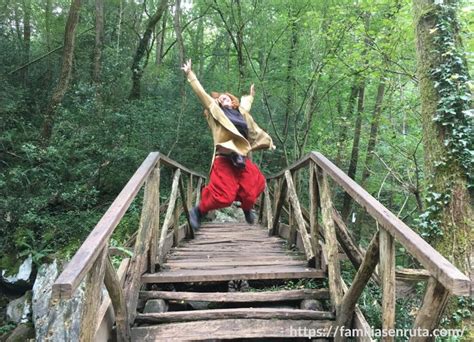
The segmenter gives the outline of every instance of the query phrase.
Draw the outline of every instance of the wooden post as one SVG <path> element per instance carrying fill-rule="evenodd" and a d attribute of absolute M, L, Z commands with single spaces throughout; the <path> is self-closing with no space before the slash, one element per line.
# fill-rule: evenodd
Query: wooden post
<path fill-rule="evenodd" d="M 128 321 L 128 316 L 126 304 L 124 295 L 120 280 L 115 270 L 109 257 L 107 256 L 105 268 L 105 274 L 104 281 L 111 301 L 113 306 L 116 326 L 117 336 L 117 342 L 126 342 L 130 341 L 130 325 Z"/>
<path fill-rule="evenodd" d="M 267 219 L 266 220 L 266 226 L 269 232 L 270 232 L 271 229 L 273 225 L 273 220 L 271 202 L 269 189 L 267 184 L 264 191 L 265 193 L 265 205 L 266 215 L 265 215 Z"/>
<path fill-rule="evenodd" d="M 158 209 L 155 213 L 153 226 L 150 245 L 149 259 L 150 271 L 151 273 L 155 272 L 156 268 L 156 261 L 158 244 L 159 240 L 160 220 L 160 210 Z M 159 160 L 155 168 L 156 176 L 156 180 L 157 194 L 155 199 L 156 207 L 160 208 L 160 163 Z"/>
<path fill-rule="evenodd" d="M 278 234 L 280 216 L 282 210 L 286 195 L 287 187 L 286 181 L 283 178 L 281 181 L 281 187 L 279 187 L 279 193 L 276 206 L 275 207 L 275 213 L 273 216 L 273 224 L 272 229 L 269 234 L 270 236 Z"/>
<path fill-rule="evenodd" d="M 321 198 L 322 219 L 324 227 L 325 244 L 327 252 L 327 260 L 329 287 L 331 295 L 331 301 L 333 308 L 337 310 L 342 299 L 343 293 L 341 278 L 340 265 L 338 251 L 338 244 L 336 235 L 334 222 L 332 216 L 332 209 L 333 207 L 329 185 L 326 173 L 318 167 L 316 170 L 318 185 L 320 190 Z"/>
<path fill-rule="evenodd" d="M 195 206 L 199 205 L 200 200 L 201 196 L 201 192 L 202 182 L 203 181 L 201 177 L 200 179 L 199 177 L 196 190 L 196 197 Z"/>
<path fill-rule="evenodd" d="M 178 205 L 178 198 L 177 196 L 174 208 L 173 217 L 173 246 L 177 246 L 179 242 L 179 223 L 180 211 Z"/>
<path fill-rule="evenodd" d="M 336 325 L 341 326 L 350 327 L 350 323 L 353 316 L 356 304 L 362 292 L 372 275 L 379 260 L 379 234 L 377 232 L 369 244 L 365 257 L 359 268 L 349 289 L 345 294 L 342 300 L 339 311 L 336 318 Z"/>
<path fill-rule="evenodd" d="M 385 230 L 381 228 L 379 237 L 380 241 L 380 271 L 382 283 L 382 289 L 383 293 L 382 298 L 382 329 L 388 330 L 395 328 L 395 295 L 396 297 L 395 288 L 395 243 L 393 237 Z M 394 341 L 394 337 L 388 336 L 382 338 L 383 341 Z"/>
<path fill-rule="evenodd" d="M 167 210 L 161 231 L 160 239 L 159 243 L 158 252 L 158 262 L 160 265 L 163 261 L 164 255 L 163 251 L 169 227 L 171 224 L 177 197 L 179 181 L 181 172 L 179 168 L 175 172 L 173 180 L 171 192 L 168 206 Z"/>
<path fill-rule="evenodd" d="M 82 342 L 93 342 L 95 335 L 95 330 L 98 312 L 101 301 L 101 288 L 104 280 L 106 261 L 108 250 L 108 244 L 106 244 L 95 261 L 88 275 L 85 286 L 84 304 L 82 314 L 80 333 L 79 340 Z"/>
<path fill-rule="evenodd" d="M 194 233 L 191 227 L 189 215 L 189 211 L 190 207 L 189 205 L 190 201 L 188 200 L 193 196 L 189 196 L 189 189 L 191 189 L 191 194 L 193 189 L 188 187 L 188 196 L 186 199 L 186 194 L 184 189 L 184 185 L 182 180 L 181 178 L 179 184 L 181 200 L 184 214 L 187 222 L 186 233 L 186 238 L 194 239 Z"/>
<path fill-rule="evenodd" d="M 305 252 L 306 257 L 309 265 L 314 265 L 314 261 L 315 257 L 309 235 L 306 229 L 304 219 L 301 210 L 301 208 L 293 182 L 292 176 L 290 172 L 286 170 L 285 175 L 288 190 L 288 194 L 294 213 L 295 219 L 303 244 Z"/>
<path fill-rule="evenodd" d="M 278 200 L 280 195 L 281 187 L 281 182 L 284 180 L 282 179 L 274 179 L 273 184 L 274 182 L 274 200 L 273 207 L 276 208 L 278 204 Z"/>
<path fill-rule="evenodd" d="M 191 173 L 189 176 L 187 189 L 186 202 L 188 210 L 192 208 L 193 204 L 193 176 Z"/>
<path fill-rule="evenodd" d="M 309 165 L 309 184 L 310 206 L 309 221 L 311 242 L 313 250 L 315 257 L 315 268 L 321 268 L 320 252 L 318 238 L 319 238 L 318 211 L 318 194 L 319 190 L 317 184 L 315 172 L 315 166 L 312 161 Z"/>
<path fill-rule="evenodd" d="M 156 223 L 156 217 L 159 213 L 159 208 L 156 203 L 159 192 L 159 169 L 154 169 L 147 180 L 145 190 L 139 228 L 135 242 L 134 253 L 131 259 L 127 273 L 124 286 L 126 295 L 128 311 L 128 321 L 132 325 L 136 314 L 136 309 L 138 301 L 138 294 L 141 283 L 141 276 L 147 268 L 147 259 L 153 230 Z"/>
<path fill-rule="evenodd" d="M 443 312 L 449 298 L 449 291 L 439 282 L 431 276 L 428 281 L 422 306 L 418 313 L 413 325 L 413 329 L 426 329 L 431 333 L 439 324 Z M 420 342 L 435 341 L 434 337 L 412 336 L 409 342 Z"/>
<path fill-rule="evenodd" d="M 260 196 L 259 207 L 259 211 L 258 220 L 257 222 L 261 224 L 264 224 L 263 219 L 264 212 L 265 208 L 264 209 L 265 197 L 265 192 L 262 192 Z"/>

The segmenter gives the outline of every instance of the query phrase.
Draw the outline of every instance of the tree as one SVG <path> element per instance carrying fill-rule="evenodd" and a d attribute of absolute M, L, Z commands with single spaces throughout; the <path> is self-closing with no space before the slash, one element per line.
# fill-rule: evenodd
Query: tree
<path fill-rule="evenodd" d="M 473 162 L 472 157 L 473 150 L 472 127 L 469 122 L 468 113 L 470 95 L 466 84 L 468 77 L 465 61 L 462 57 L 462 47 L 460 43 L 459 28 L 456 16 L 456 0 L 436 5 L 433 0 L 413 0 L 416 35 L 416 47 L 423 133 L 425 171 L 429 185 L 427 199 L 428 207 L 422 218 L 421 227 L 426 235 L 446 257 L 453 261 L 459 268 L 467 272 L 470 264 L 469 260 L 472 255 L 473 229 L 473 211 L 470 205 L 472 198 L 467 186 L 472 185 Z"/>
<path fill-rule="evenodd" d="M 48 142 L 52 134 L 55 113 L 63 98 L 68 89 L 71 76 L 72 64 L 75 46 L 75 33 L 79 18 L 79 15 L 81 0 L 72 0 L 65 29 L 64 38 L 64 44 L 62 65 L 58 82 L 47 107 L 42 130 L 42 138 L 44 142 Z"/>

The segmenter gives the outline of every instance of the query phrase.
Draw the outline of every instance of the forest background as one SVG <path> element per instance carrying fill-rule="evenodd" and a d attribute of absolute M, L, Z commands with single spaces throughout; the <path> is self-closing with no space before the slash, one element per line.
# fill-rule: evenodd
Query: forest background
<path fill-rule="evenodd" d="M 322 1 L 203 0 L 199 1 L 129 0 L 0 0 L 0 205 L 0 243 L 2 268 L 7 268 L 31 253 L 37 265 L 52 254 L 69 259 L 148 153 L 156 150 L 189 167 L 207 174 L 212 154 L 212 141 L 198 100 L 191 91 L 180 68 L 185 59 L 192 58 L 194 70 L 207 91 L 229 91 L 237 95 L 247 94 L 253 82 L 257 93 L 252 110 L 253 117 L 274 139 L 277 150 L 254 153 L 253 158 L 267 175 L 281 169 L 313 150 L 319 150 L 467 273 L 471 267 L 472 213 L 468 208 L 472 202 L 472 120 L 469 70 L 474 62 L 473 5 L 466 1 L 435 2 L 426 0 Z M 366 245 L 376 226 L 358 209 L 354 208 L 342 192 L 335 194 L 336 203 L 357 240 Z M 423 6 L 433 6 L 435 24 L 430 31 L 434 59 L 421 58 L 420 12 Z M 113 244 L 121 245 L 137 227 L 140 210 L 140 198 L 134 202 L 113 237 Z M 437 97 L 423 97 L 420 76 L 423 62 L 437 85 Z M 450 313 L 444 322 L 458 322 L 469 317 L 473 303 L 469 300 Z M 397 248 L 397 264 L 406 267 L 415 266 L 402 247 Z M 454 202 L 456 198 L 468 199 L 459 206 Z M 454 213 L 461 221 L 447 218 Z"/>

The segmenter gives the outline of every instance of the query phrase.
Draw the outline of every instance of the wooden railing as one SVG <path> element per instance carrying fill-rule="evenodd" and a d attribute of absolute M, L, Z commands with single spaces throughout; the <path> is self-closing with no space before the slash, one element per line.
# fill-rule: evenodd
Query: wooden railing
<path fill-rule="evenodd" d="M 53 285 L 52 303 L 71 298 L 81 282 L 85 279 L 85 296 L 81 322 L 80 341 L 92 341 L 104 314 L 111 303 L 113 307 L 118 341 L 130 341 L 130 324 L 134 321 L 142 275 L 146 271 L 154 272 L 156 263 L 160 263 L 167 250 L 180 239 L 179 235 L 184 229 L 186 237 L 193 238 L 193 232 L 189 225 L 188 208 L 199 201 L 200 191 L 206 177 L 188 169 L 157 152 L 152 152 L 146 158 L 83 243 Z M 125 214 L 130 205 L 144 184 L 144 195 L 139 227 L 134 239 L 133 257 L 123 260 L 117 273 L 112 265 L 109 250 L 109 241 L 115 229 Z M 160 168 L 164 166 L 172 168 L 174 173 L 170 196 L 167 202 L 165 220 L 160 228 Z M 101 301 L 101 289 L 104 283 L 109 296 Z M 184 213 L 187 224 L 179 226 L 180 213 Z M 182 208 L 178 207 L 177 200 L 180 196 Z M 187 187 L 183 185 L 185 175 L 187 179 Z M 168 231 L 172 226 L 174 230 L 168 235 Z M 192 186 L 196 179 L 196 187 Z"/>
<path fill-rule="evenodd" d="M 322 260 L 326 262 L 331 299 L 338 326 L 350 327 L 353 316 L 355 325 L 364 323 L 357 320 L 360 312 L 355 305 L 369 280 L 373 278 L 382 288 L 382 329 L 395 329 L 395 285 L 396 276 L 406 276 L 429 279 L 423 304 L 414 322 L 414 328 L 433 329 L 439 324 L 439 320 L 449 295 L 472 295 L 473 288 L 470 279 L 454 266 L 401 220 L 320 153 L 313 152 L 281 172 L 267 178 L 267 185 L 260 206 L 260 221 L 267 226 L 270 235 L 281 234 L 282 227 L 289 230 L 287 236 L 290 243 L 295 243 L 298 234 L 309 265 L 321 267 Z M 379 229 L 375 234 L 365 252 L 351 239 L 351 235 L 333 204 L 329 178 L 342 188 L 378 223 Z M 395 270 L 395 241 L 399 242 L 426 270 Z M 294 180 L 302 167 L 309 167 L 309 210 L 301 206 Z M 356 268 L 357 272 L 348 290 L 341 277 L 339 258 L 339 245 Z M 288 216 L 288 225 L 281 223 L 281 214 L 285 209 Z M 318 240 L 321 236 L 324 241 L 322 254 Z M 394 337 L 386 337 L 385 341 L 392 341 Z M 341 336 L 336 336 L 336 340 L 345 340 Z M 378 263 L 380 272 L 374 272 Z M 412 336 L 413 341 L 423 340 Z M 322 224 L 321 228 L 318 222 L 320 215 Z"/>

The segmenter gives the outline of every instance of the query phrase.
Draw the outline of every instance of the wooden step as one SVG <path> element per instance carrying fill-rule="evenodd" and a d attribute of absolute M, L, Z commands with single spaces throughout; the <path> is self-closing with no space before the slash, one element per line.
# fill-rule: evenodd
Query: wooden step
<path fill-rule="evenodd" d="M 169 323 L 143 327 L 135 327 L 131 329 L 132 341 L 144 341 L 148 342 L 153 341 L 200 341 L 210 339 L 262 338 L 279 338 L 306 337 L 304 336 L 298 336 L 298 332 L 302 333 L 306 327 L 307 332 L 312 331 L 320 333 L 325 335 L 319 337 L 332 336 L 335 329 L 335 323 L 331 320 L 291 320 L 269 319 L 218 319 L 220 320 L 199 321 L 176 323 Z"/>
<path fill-rule="evenodd" d="M 246 260 L 222 261 L 208 261 L 204 260 L 200 262 L 186 262 L 186 260 L 178 261 L 175 260 L 171 261 L 167 261 L 163 268 L 164 269 L 205 269 L 228 268 L 232 268 L 246 266 L 270 266 L 277 265 L 286 266 L 284 265 L 291 266 L 297 265 L 300 266 L 305 266 L 307 262 L 299 260 L 283 259 L 283 258 L 280 260 Z"/>
<path fill-rule="evenodd" d="M 328 289 L 302 289 L 300 290 L 291 290 L 256 292 L 186 292 L 164 291 L 140 291 L 140 298 L 145 300 L 152 299 L 160 299 L 182 301 L 204 301 L 224 303 L 225 302 L 229 303 L 262 302 L 273 302 L 308 299 L 329 299 L 329 293 Z"/>
<path fill-rule="evenodd" d="M 201 310 L 179 311 L 159 313 L 154 313 L 138 314 L 134 322 L 140 324 L 145 323 L 150 324 L 165 323 L 223 319 L 273 319 L 314 320 L 335 320 L 335 315 L 331 312 L 294 309 L 268 308 L 232 308 L 228 309 L 213 309 Z"/>
<path fill-rule="evenodd" d="M 314 278 L 325 278 L 325 271 L 299 266 L 255 266 L 253 267 L 243 267 L 223 269 L 199 270 L 165 270 L 161 272 L 144 274 L 142 277 L 142 283 L 166 283 L 199 282 L 224 281 L 235 280 L 253 280 L 276 279 Z"/>

